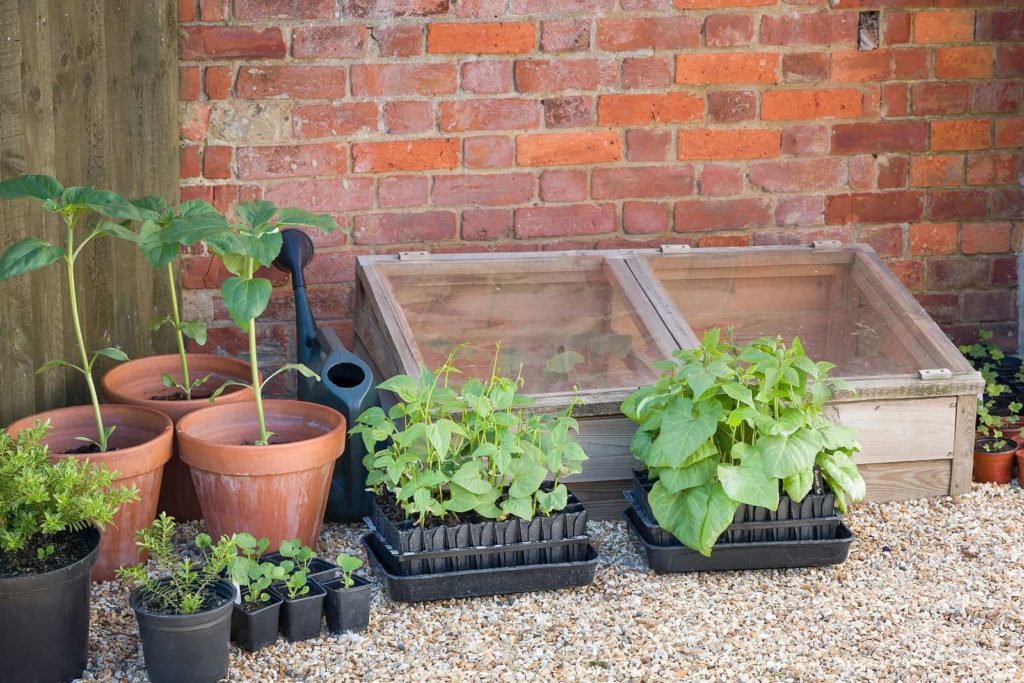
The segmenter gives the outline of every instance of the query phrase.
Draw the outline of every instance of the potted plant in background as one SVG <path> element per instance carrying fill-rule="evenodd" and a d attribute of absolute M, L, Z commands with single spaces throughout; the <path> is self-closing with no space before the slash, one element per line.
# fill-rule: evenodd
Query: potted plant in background
<path fill-rule="evenodd" d="M 978 406 L 978 423 L 975 442 L 973 469 L 973 481 L 981 483 L 989 483 L 1008 484 L 1012 480 L 1013 474 L 1014 456 L 1018 448 L 1016 441 L 1005 436 L 1002 431 L 1004 418 L 991 412 L 991 401 Z"/>
<path fill-rule="evenodd" d="M 0 623 L 4 632 L 0 640 L 0 680 L 24 683 L 48 683 L 78 678 L 86 665 L 89 628 L 90 572 L 97 558 L 101 530 L 112 522 L 119 507 L 136 498 L 133 490 L 113 484 L 117 473 L 75 458 L 59 458 L 52 461 L 44 441 L 49 425 L 39 422 L 13 436 L 0 429 Z"/>
<path fill-rule="evenodd" d="M 155 571 L 148 572 L 145 563 L 119 569 L 119 577 L 133 587 L 128 602 L 136 614 L 147 672 L 153 683 L 212 683 L 227 677 L 232 608 L 236 593 L 234 585 L 220 577 L 236 554 L 234 537 L 222 537 L 215 545 L 209 535 L 199 533 L 194 542 L 203 555 L 203 562 L 197 564 L 175 552 L 173 541 L 176 525 L 173 518 L 162 513 L 151 526 L 138 532 L 138 546 L 150 556 Z"/>
<path fill-rule="evenodd" d="M 154 268 L 166 270 L 170 302 L 170 314 L 153 318 L 149 328 L 154 331 L 168 325 L 174 333 L 178 353 L 130 360 L 111 369 L 101 379 L 102 394 L 112 403 L 142 406 L 165 413 L 175 422 L 196 409 L 209 406 L 214 391 L 229 380 L 237 382 L 215 399 L 218 404 L 252 400 L 252 390 L 236 383 L 251 375 L 250 365 L 242 360 L 210 354 L 187 353 L 185 339 L 189 338 L 202 347 L 206 341 L 206 327 L 201 321 L 182 320 L 178 300 L 175 267 L 181 248 L 181 241 L 174 236 L 204 230 L 218 229 L 226 225 L 223 216 L 204 201 L 186 201 L 176 211 L 159 197 L 149 196 L 132 202 L 145 214 L 140 229 L 134 237 L 144 256 Z M 201 519 L 201 511 L 189 468 L 181 462 L 176 450 L 165 466 L 158 507 L 180 521 Z"/>
<path fill-rule="evenodd" d="M 340 552 L 335 559 L 338 567 L 336 578 L 320 581 L 326 592 L 324 608 L 327 626 L 330 632 L 337 634 L 349 631 L 360 631 L 368 627 L 370 606 L 372 595 L 372 585 L 368 580 L 353 573 L 364 565 L 360 558 Z"/>
<path fill-rule="evenodd" d="M 287 226 L 314 227 L 330 232 L 337 227 L 331 216 L 314 214 L 298 209 L 278 209 L 267 201 L 237 204 L 238 223 L 226 223 L 221 228 L 199 229 L 181 233 L 181 241 L 187 245 L 202 239 L 233 275 L 220 287 L 224 304 L 236 324 L 248 335 L 251 381 L 247 386 L 253 391 L 254 401 L 212 406 L 189 414 L 177 424 L 181 459 L 191 468 L 204 518 L 212 534 L 221 535 L 245 531 L 270 540 L 270 549 L 275 551 L 284 540 L 298 537 L 304 545 L 314 546 L 318 539 L 335 461 L 343 449 L 346 422 L 341 414 L 327 406 L 290 400 L 263 400 L 265 385 L 281 372 L 294 369 L 306 376 L 320 379 L 303 364 L 286 364 L 261 381 L 258 369 L 256 320 L 267 306 L 271 292 L 271 281 L 255 276 L 257 266 L 269 266 L 282 248 L 281 229 Z M 226 381 L 213 396 L 238 384 Z"/>
<path fill-rule="evenodd" d="M 655 384 L 636 391 L 622 404 L 622 412 L 639 425 L 630 448 L 647 470 L 638 474 L 638 490 L 626 494 L 631 503 L 628 520 L 647 545 L 649 565 L 664 571 L 800 566 L 841 562 L 848 551 L 850 537 L 836 518 L 833 506 L 844 513 L 848 502 L 863 499 L 866 489 L 853 458 L 859 448 L 854 431 L 831 422 L 824 417 L 824 404 L 839 381 L 827 377 L 832 364 L 810 360 L 796 337 L 788 348 L 779 339 L 761 338 L 739 348 L 721 340 L 718 328 L 706 332 L 699 348 L 680 350 L 659 366 L 663 372 Z M 666 549 L 673 538 L 686 547 Z M 830 541 L 833 552 L 821 552 Z"/>
<path fill-rule="evenodd" d="M 235 536 L 238 555 L 229 562 L 227 574 L 240 588 L 240 600 L 235 604 L 232 615 L 231 640 L 247 651 L 256 651 L 275 642 L 279 628 L 282 598 L 269 589 L 272 583 L 286 579 L 291 567 L 262 559 L 262 554 L 269 545 L 269 539 L 264 538 L 258 539 L 247 533 L 242 533 Z"/>
<path fill-rule="evenodd" d="M 28 175 L 0 182 L 0 199 L 32 199 L 62 220 L 66 231 L 63 246 L 57 246 L 36 237 L 28 237 L 13 244 L 0 257 L 0 281 L 59 262 L 64 268 L 69 308 L 78 357 L 78 363 L 58 359 L 47 362 L 37 372 L 60 368 L 73 369 L 84 377 L 91 405 L 55 409 L 18 420 L 7 427 L 12 436 L 33 426 L 37 420 L 49 421 L 53 428 L 43 439 L 54 456 L 84 457 L 120 473 L 116 482 L 138 491 L 138 500 L 122 507 L 114 521 L 112 531 L 103 535 L 93 580 L 111 579 L 118 567 L 137 562 L 138 556 L 133 540 L 135 530 L 149 526 L 155 515 L 164 464 L 171 456 L 173 427 L 169 418 L 161 412 L 137 406 L 101 406 L 93 379 L 93 371 L 98 359 L 127 360 L 126 354 L 114 346 L 90 352 L 86 347 L 76 281 L 76 263 L 89 241 L 110 236 L 133 238 L 133 233 L 119 223 L 103 220 L 92 222 L 94 216 L 119 220 L 138 220 L 145 216 L 139 209 L 113 192 L 86 187 L 63 187 L 56 179 L 40 175 Z"/>

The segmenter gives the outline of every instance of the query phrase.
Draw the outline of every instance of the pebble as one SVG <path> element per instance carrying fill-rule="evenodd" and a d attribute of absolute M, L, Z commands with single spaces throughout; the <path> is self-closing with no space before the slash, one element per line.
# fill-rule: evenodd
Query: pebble
<path fill-rule="evenodd" d="M 846 564 L 827 568 L 666 575 L 650 573 L 621 522 L 591 522 L 590 530 L 602 559 L 593 585 L 573 590 L 418 604 L 393 603 L 376 589 L 368 631 L 334 636 L 325 630 L 319 639 L 293 644 L 283 640 L 255 654 L 232 647 L 230 681 L 454 681 L 566 681 L 644 683 L 667 681 L 1024 681 L 1024 492 L 1017 486 L 977 485 L 964 496 L 855 506 L 847 521 L 857 536 Z M 83 681 L 147 681 L 136 625 L 124 586 L 114 581 L 94 586 L 89 661 Z M 361 525 L 325 525 L 321 554 L 330 558 L 341 551 L 360 554 Z M 202 525 L 184 525 L 177 540 L 183 546 Z"/>

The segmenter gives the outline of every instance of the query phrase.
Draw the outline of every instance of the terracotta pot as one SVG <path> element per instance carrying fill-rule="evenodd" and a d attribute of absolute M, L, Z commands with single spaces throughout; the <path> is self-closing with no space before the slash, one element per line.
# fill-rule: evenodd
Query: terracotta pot
<path fill-rule="evenodd" d="M 1024 449 L 1019 449 L 1016 451 L 1017 479 L 1020 485 L 1024 487 Z"/>
<path fill-rule="evenodd" d="M 93 582 L 113 579 L 117 568 L 137 563 L 140 559 L 135 544 L 135 531 L 150 526 L 155 517 L 164 464 L 172 457 L 173 427 L 170 418 L 158 411 L 135 406 L 103 405 L 101 411 L 105 426 L 117 426 L 109 439 L 107 452 L 67 456 L 68 452 L 84 445 L 74 437 L 82 436 L 96 440 L 97 435 L 92 406 L 84 405 L 48 411 L 17 420 L 8 427 L 9 434 L 14 435 L 34 424 L 36 420 L 51 420 L 51 430 L 44 442 L 50 449 L 53 458 L 70 457 L 86 459 L 95 464 L 102 464 L 119 473 L 116 482 L 128 487 L 135 486 L 138 490 L 139 500 L 125 504 L 102 534 L 98 559 L 92 573 Z"/>
<path fill-rule="evenodd" d="M 1014 454 L 1017 448 L 1016 442 L 1006 439 L 980 438 L 975 441 L 973 476 L 974 482 L 1008 484 L 1012 478 Z M 984 450 L 982 446 L 999 441 L 1005 441 L 1009 444 L 1000 450 L 991 452 Z"/>
<path fill-rule="evenodd" d="M 268 446 L 245 445 L 258 439 L 258 423 L 254 405 L 247 403 L 218 405 L 193 412 L 179 421 L 177 429 L 181 458 L 190 467 L 208 530 L 213 537 L 245 531 L 271 540 L 268 552 L 277 550 L 282 540 L 297 538 L 312 548 L 316 543 L 324 514 L 335 461 L 343 451 L 346 419 L 338 412 L 324 405 L 288 400 L 266 400 L 264 404 L 267 429 L 278 434 Z"/>
<path fill-rule="evenodd" d="M 174 423 L 191 412 L 211 405 L 209 399 L 179 400 L 154 400 L 154 396 L 170 395 L 173 391 L 164 386 L 161 377 L 163 373 L 169 374 L 177 381 L 182 381 L 180 359 L 176 353 L 143 358 L 119 364 L 105 374 L 100 381 L 101 391 L 108 402 L 146 407 L 157 410 L 169 416 Z M 158 507 L 180 521 L 201 519 L 201 511 L 189 468 L 178 458 L 176 444 L 174 452 L 165 466 Z M 191 379 L 211 375 L 202 388 L 212 391 L 217 389 L 227 380 L 251 381 L 251 371 L 248 363 L 236 359 L 208 354 L 187 354 Z M 214 404 L 249 401 L 254 398 L 251 388 L 231 387 L 215 400 Z"/>

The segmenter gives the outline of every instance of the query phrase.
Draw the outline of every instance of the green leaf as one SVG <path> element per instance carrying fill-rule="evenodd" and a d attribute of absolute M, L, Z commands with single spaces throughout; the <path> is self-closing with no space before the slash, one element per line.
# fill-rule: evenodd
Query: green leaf
<path fill-rule="evenodd" d="M 630 450 L 634 457 L 641 461 L 646 463 L 648 461 L 651 447 L 653 443 L 653 439 L 650 433 L 642 429 L 636 429 L 632 437 L 630 444 Z"/>
<path fill-rule="evenodd" d="M 653 395 L 656 390 L 654 386 L 648 386 L 639 389 L 631 394 L 620 406 L 620 410 L 626 417 L 635 422 L 640 422 L 640 416 L 638 412 L 638 408 L 641 401 L 647 397 Z"/>
<path fill-rule="evenodd" d="M 233 277 L 226 280 L 221 287 L 222 296 L 225 306 L 237 325 L 244 331 L 248 331 L 250 321 L 257 317 L 267 308 L 272 288 L 270 281 L 262 278 L 245 278 Z"/>
<path fill-rule="evenodd" d="M 545 371 L 550 373 L 563 374 L 567 374 L 573 370 L 575 366 L 583 362 L 585 358 L 583 355 L 575 351 L 566 351 L 551 357 L 545 364 Z"/>
<path fill-rule="evenodd" d="M 481 462 L 477 460 L 471 460 L 464 463 L 454 474 L 451 479 L 451 482 L 460 486 L 470 493 L 475 494 L 485 494 L 492 490 L 491 484 L 482 478 L 481 466 Z"/>
<path fill-rule="evenodd" d="M 128 354 L 116 347 L 107 347 L 94 351 L 94 357 L 98 355 L 106 357 L 116 361 L 121 362 L 129 360 Z"/>
<path fill-rule="evenodd" d="M 710 483 L 675 494 L 669 494 L 660 480 L 654 484 L 649 495 L 649 501 L 658 524 L 670 532 L 682 543 L 706 556 L 710 555 L 712 546 L 733 520 L 738 504 L 729 497 L 718 482 Z"/>
<path fill-rule="evenodd" d="M 227 232 L 228 224 L 225 218 L 215 210 L 212 212 L 198 211 L 175 217 L 164 231 L 164 238 L 166 242 L 190 245 L 199 241 L 211 239 L 218 236 L 230 243 L 234 236 Z"/>
<path fill-rule="evenodd" d="M 317 228 L 328 233 L 338 228 L 335 218 L 327 214 L 315 214 L 302 209 L 289 207 L 280 209 L 275 220 L 275 224 L 280 227 L 287 227 L 296 226 Z"/>
<path fill-rule="evenodd" d="M 738 402 L 752 407 L 754 405 L 753 398 L 750 388 L 738 382 L 728 382 L 721 385 L 722 391 Z"/>
<path fill-rule="evenodd" d="M 661 421 L 660 433 L 654 441 L 647 462 L 648 466 L 663 467 L 681 467 L 687 458 L 712 437 L 717 430 L 719 420 L 722 416 L 724 411 L 721 403 L 716 400 L 706 400 L 695 403 L 688 399 L 676 399 L 665 411 Z"/>
<path fill-rule="evenodd" d="M 857 437 L 857 430 L 837 424 L 827 424 L 816 430 L 821 437 L 824 450 L 848 449 L 859 450 L 860 446 Z"/>
<path fill-rule="evenodd" d="M 411 402 L 415 400 L 419 389 L 419 385 L 415 379 L 407 375 L 396 375 L 383 382 L 378 385 L 378 389 L 395 393 L 404 402 Z"/>
<path fill-rule="evenodd" d="M 802 470 L 782 481 L 786 492 L 795 502 L 800 502 L 809 492 L 813 485 L 814 479 L 813 470 Z"/>
<path fill-rule="evenodd" d="M 106 190 L 101 190 L 87 186 L 66 188 L 62 194 L 62 202 L 66 205 L 77 206 L 87 208 L 101 215 L 116 219 L 139 220 L 146 220 L 156 217 L 154 213 L 133 204 L 114 192 Z"/>
<path fill-rule="evenodd" d="M 170 374 L 166 373 L 162 373 L 161 378 L 162 384 L 167 388 L 171 388 L 177 386 L 177 382 Z"/>
<path fill-rule="evenodd" d="M 118 223 L 107 221 L 99 223 L 94 229 L 99 235 L 117 237 L 128 241 L 137 243 L 139 240 L 139 235 L 132 230 Z"/>
<path fill-rule="evenodd" d="M 0 257 L 0 281 L 44 267 L 62 258 L 65 254 L 64 250 L 38 238 L 30 237 L 19 241 L 10 246 Z"/>
<path fill-rule="evenodd" d="M 253 258 L 260 264 L 264 266 L 270 266 L 274 260 L 279 254 L 283 244 L 283 239 L 279 231 L 256 236 L 243 233 L 237 236 L 242 246 L 243 253 Z"/>
<path fill-rule="evenodd" d="M 528 520 L 532 518 L 534 514 L 533 507 L 533 501 L 532 497 L 510 497 L 501 503 L 501 509 L 507 513 L 523 519 Z"/>
<path fill-rule="evenodd" d="M 66 367 L 74 369 L 80 372 L 84 371 L 78 366 L 60 359 L 53 359 L 46 362 L 41 366 L 35 370 L 34 374 L 37 375 L 42 374 L 58 367 Z"/>
<path fill-rule="evenodd" d="M 509 497 L 514 498 L 528 498 L 533 496 L 543 482 L 547 473 L 545 468 L 533 462 L 526 460 L 517 460 L 512 463 L 510 470 L 513 480 L 509 490 Z"/>
<path fill-rule="evenodd" d="M 183 335 L 194 340 L 197 344 L 201 346 L 205 345 L 207 338 L 207 329 L 206 324 L 200 321 L 182 321 L 180 324 L 180 329 Z"/>
<path fill-rule="evenodd" d="M 808 470 L 813 467 L 816 456 L 821 449 L 821 438 L 814 432 L 807 429 L 801 429 L 790 435 L 781 435 L 763 436 L 756 442 L 756 449 L 767 474 L 782 479 L 789 477 L 802 470 Z"/>
<path fill-rule="evenodd" d="M 143 221 L 138 238 L 138 244 L 144 256 L 154 269 L 163 268 L 172 263 L 179 253 L 180 247 L 178 243 L 166 240 L 166 230 L 162 230 L 154 221 Z"/>
<path fill-rule="evenodd" d="M 276 211 L 276 207 L 273 203 L 262 200 L 244 202 L 240 203 L 235 206 L 236 212 L 240 220 L 244 222 L 250 228 L 255 230 L 264 225 L 268 224 Z"/>
<path fill-rule="evenodd" d="M 777 509 L 779 501 L 779 491 L 778 480 L 767 475 L 755 467 L 741 467 L 725 464 L 719 464 L 717 470 L 717 476 L 723 488 L 730 498 L 740 503 L 768 508 L 773 511 Z"/>
<path fill-rule="evenodd" d="M 558 484 L 549 492 L 538 492 L 536 496 L 537 502 L 545 513 L 564 509 L 568 503 L 568 491 L 564 484 Z"/>
<path fill-rule="evenodd" d="M 7 200 L 23 198 L 33 198 L 41 201 L 50 200 L 57 200 L 62 195 L 64 188 L 56 179 L 45 175 L 25 175 L 0 182 L 0 200 Z"/>
<path fill-rule="evenodd" d="M 866 495 L 866 486 L 851 455 L 841 452 L 827 452 L 817 459 L 817 463 L 821 469 L 823 475 L 834 491 L 838 494 L 842 493 L 852 501 L 863 500 Z"/>
<path fill-rule="evenodd" d="M 712 482 L 716 473 L 718 464 L 715 458 L 705 458 L 685 467 L 677 468 L 663 468 L 658 470 L 658 477 L 666 491 L 672 495 L 686 489 L 693 488 Z"/>
<path fill-rule="evenodd" d="M 147 195 L 136 199 L 129 200 L 131 204 L 141 209 L 149 211 L 158 214 L 165 212 L 168 208 L 166 201 L 162 197 L 155 195 Z"/>

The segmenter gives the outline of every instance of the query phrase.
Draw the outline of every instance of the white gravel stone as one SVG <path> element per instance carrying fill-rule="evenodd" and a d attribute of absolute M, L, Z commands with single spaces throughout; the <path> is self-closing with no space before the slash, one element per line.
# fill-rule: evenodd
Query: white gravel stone
<path fill-rule="evenodd" d="M 587 682 L 726 681 L 1024 681 L 1024 492 L 1017 486 L 976 485 L 971 493 L 960 497 L 857 506 L 847 520 L 857 537 L 846 564 L 832 568 L 667 575 L 650 573 L 621 522 L 590 523 L 601 558 L 594 585 L 574 590 L 410 605 L 391 602 L 378 591 L 374 598 L 369 629 L 361 634 L 331 635 L 325 630 L 319 639 L 291 645 L 283 640 L 255 654 L 231 649 L 231 681 L 583 681 Z M 110 582 L 94 587 L 89 666 L 85 681 L 147 681 L 135 623 L 123 585 Z M 343 550 L 361 554 L 358 526 L 326 525 L 322 553 L 329 558 Z M 183 541 L 198 530 L 191 524 L 180 537 Z"/>

